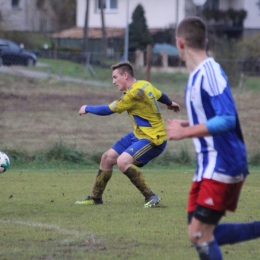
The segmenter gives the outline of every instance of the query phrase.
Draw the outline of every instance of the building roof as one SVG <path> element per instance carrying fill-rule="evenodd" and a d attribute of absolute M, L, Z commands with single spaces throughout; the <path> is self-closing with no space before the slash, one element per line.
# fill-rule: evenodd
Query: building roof
<path fill-rule="evenodd" d="M 65 38 L 82 39 L 84 34 L 84 28 L 76 27 L 68 29 L 52 34 L 51 37 L 54 38 Z M 107 39 L 108 38 L 123 38 L 124 36 L 124 29 L 122 28 L 106 28 Z M 89 28 L 88 31 L 88 37 L 94 39 L 98 39 L 102 38 L 102 28 Z"/>

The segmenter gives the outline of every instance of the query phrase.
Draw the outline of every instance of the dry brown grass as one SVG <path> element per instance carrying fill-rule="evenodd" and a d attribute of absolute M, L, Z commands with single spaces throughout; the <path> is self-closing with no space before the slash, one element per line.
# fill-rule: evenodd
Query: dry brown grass
<path fill-rule="evenodd" d="M 114 87 L 97 87 L 65 82 L 60 82 L 52 79 L 41 81 L 19 77 L 9 76 L 0 73 L 0 128 L 2 132 L 0 143 L 0 149 L 13 149 L 26 150 L 30 152 L 49 148 L 55 143 L 62 142 L 78 150 L 86 152 L 100 152 L 109 148 L 115 140 L 132 130 L 131 122 L 126 112 L 120 115 L 116 114 L 105 117 L 101 117 L 89 114 L 82 116 L 78 116 L 78 111 L 81 105 L 88 104 L 92 105 L 107 104 L 119 98 L 122 94 Z M 260 113 L 258 107 L 260 94 L 255 91 L 235 90 L 234 95 L 237 105 L 243 130 L 249 153 L 254 153 L 259 150 L 260 139 L 259 132 Z M 186 113 L 183 102 L 183 91 L 174 92 L 174 89 L 169 88 L 166 92 L 173 100 L 180 104 L 182 109 L 180 113 L 176 114 L 168 110 L 162 104 L 161 108 L 165 121 L 169 118 L 186 118 Z M 167 149 L 176 151 L 181 146 L 186 145 L 193 152 L 191 139 L 179 142 L 169 142 Z"/>

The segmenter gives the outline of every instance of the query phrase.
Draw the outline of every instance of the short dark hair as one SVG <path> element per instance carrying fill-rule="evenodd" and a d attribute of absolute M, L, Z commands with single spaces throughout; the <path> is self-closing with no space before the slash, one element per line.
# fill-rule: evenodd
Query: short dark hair
<path fill-rule="evenodd" d="M 129 62 L 125 61 L 126 62 L 121 62 L 111 66 L 112 71 L 116 70 L 114 69 L 119 69 L 119 73 L 122 75 L 125 71 L 126 72 L 132 77 L 134 77 L 134 71 L 132 66 Z"/>
<path fill-rule="evenodd" d="M 207 28 L 206 25 L 202 19 L 198 17 L 188 17 L 181 21 L 177 28 L 176 36 L 184 38 L 185 41 L 187 45 L 188 46 L 192 48 L 199 49 L 206 49 L 207 32 Z"/>

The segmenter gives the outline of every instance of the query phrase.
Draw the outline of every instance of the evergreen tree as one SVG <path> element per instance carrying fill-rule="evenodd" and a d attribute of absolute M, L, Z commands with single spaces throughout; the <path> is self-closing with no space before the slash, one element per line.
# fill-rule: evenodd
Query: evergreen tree
<path fill-rule="evenodd" d="M 148 44 L 152 44 L 152 37 L 148 29 L 147 23 L 146 22 L 145 13 L 143 8 L 141 4 L 139 4 L 134 11 L 132 17 L 132 22 L 129 26 L 129 51 L 133 53 L 136 49 L 145 50 Z"/>

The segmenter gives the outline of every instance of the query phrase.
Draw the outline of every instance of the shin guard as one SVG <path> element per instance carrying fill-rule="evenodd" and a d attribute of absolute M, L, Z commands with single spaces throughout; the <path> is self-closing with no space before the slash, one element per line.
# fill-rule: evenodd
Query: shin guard
<path fill-rule="evenodd" d="M 124 173 L 136 187 L 144 196 L 145 198 L 146 199 L 153 195 L 155 195 L 151 190 L 149 186 L 146 183 L 141 172 L 136 166 L 132 165 L 124 172 Z"/>
<path fill-rule="evenodd" d="M 102 195 L 106 187 L 106 186 L 112 175 L 112 171 L 104 171 L 99 169 L 98 173 L 96 177 L 96 179 L 92 192 L 92 198 L 97 199 L 102 198 Z"/>

